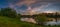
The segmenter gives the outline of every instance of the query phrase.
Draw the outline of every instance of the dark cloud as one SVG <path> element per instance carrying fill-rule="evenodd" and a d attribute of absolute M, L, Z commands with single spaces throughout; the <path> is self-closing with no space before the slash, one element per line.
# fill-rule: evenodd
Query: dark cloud
<path fill-rule="evenodd" d="M 30 6 L 34 4 L 38 4 L 43 3 L 45 5 L 47 3 L 55 3 L 60 2 L 60 0 L 6 0 L 9 2 L 14 4 L 15 5 L 20 6 L 26 4 L 28 6 Z"/>
<path fill-rule="evenodd" d="M 25 10 L 31 10 L 30 14 L 32 11 L 35 12 L 39 10 L 40 11 L 42 8 L 48 7 L 48 6 L 56 3 L 60 3 L 60 0 L 8 0 L 9 1 L 9 3 L 12 3 L 14 6 L 11 6 L 16 8 L 15 6 L 19 7 L 17 9 L 22 9 L 20 10 L 23 13 L 21 10 L 24 10 L 25 11 Z M 29 9 L 29 7 L 32 7 Z M 26 7 L 26 6 L 28 6 Z M 28 8 L 28 9 L 27 9 Z"/>

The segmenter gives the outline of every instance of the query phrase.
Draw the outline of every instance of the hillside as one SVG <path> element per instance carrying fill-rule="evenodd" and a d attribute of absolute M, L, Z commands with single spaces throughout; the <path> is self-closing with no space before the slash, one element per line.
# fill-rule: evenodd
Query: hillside
<path fill-rule="evenodd" d="M 60 26 L 40 26 L 35 24 L 24 22 L 21 21 L 17 19 L 13 18 L 6 17 L 2 16 L 0 16 L 0 27 L 60 27 Z"/>
<path fill-rule="evenodd" d="M 11 18 L 0 16 L 0 27 L 41 27 L 36 25 L 29 23 L 20 21 L 17 19 Z"/>

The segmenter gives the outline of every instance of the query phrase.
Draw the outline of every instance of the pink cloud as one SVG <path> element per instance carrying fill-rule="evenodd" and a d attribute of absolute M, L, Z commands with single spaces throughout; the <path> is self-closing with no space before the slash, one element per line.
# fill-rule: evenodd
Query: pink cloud
<path fill-rule="evenodd" d="M 36 14 L 36 11 L 40 11 L 43 7 L 44 8 L 48 6 L 48 2 L 41 2 L 41 0 L 23 0 L 20 2 L 15 3 L 15 5 L 11 4 L 10 5 L 11 8 L 17 8 L 14 6 L 20 6 L 24 5 L 24 4 L 28 6 L 28 7 L 29 8 L 24 11 L 20 10 L 18 11 L 21 12 L 23 14 Z M 40 6 L 38 6 L 34 8 L 31 8 L 31 5 L 35 3 L 38 3 L 42 5 Z M 28 10 L 29 12 L 27 12 Z M 27 11 L 26 11 L 26 10 L 27 10 Z"/>
<path fill-rule="evenodd" d="M 16 10 L 15 4 L 14 6 L 12 3 L 9 3 L 9 7 L 15 10 Z"/>
<path fill-rule="evenodd" d="M 38 1 L 42 1 L 40 0 L 23 0 L 20 2 L 18 2 L 15 4 L 19 6 L 25 4 L 28 6 L 30 6 L 32 4 L 37 2 Z"/>

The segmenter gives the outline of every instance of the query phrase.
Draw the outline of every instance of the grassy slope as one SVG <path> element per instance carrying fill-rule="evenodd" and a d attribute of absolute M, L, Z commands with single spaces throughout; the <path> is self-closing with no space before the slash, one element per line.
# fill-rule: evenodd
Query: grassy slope
<path fill-rule="evenodd" d="M 33 24 L 32 24 L 25 22 L 20 21 L 17 19 L 11 18 L 0 16 L 0 27 L 41 27 Z"/>
<path fill-rule="evenodd" d="M 60 27 L 58 26 L 40 26 L 33 24 L 25 22 L 23 22 L 17 19 L 11 18 L 0 16 L 0 27 Z"/>

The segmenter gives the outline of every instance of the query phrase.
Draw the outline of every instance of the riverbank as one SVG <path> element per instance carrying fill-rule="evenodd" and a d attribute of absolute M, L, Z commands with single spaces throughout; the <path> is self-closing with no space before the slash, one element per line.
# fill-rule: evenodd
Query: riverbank
<path fill-rule="evenodd" d="M 0 27 L 60 27 L 60 26 L 42 26 L 30 23 L 20 21 L 19 19 L 10 18 L 8 17 L 0 16 Z"/>

